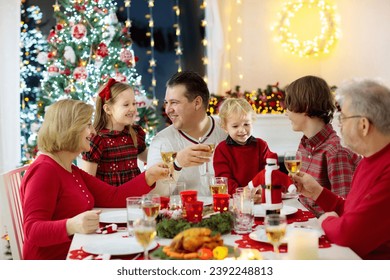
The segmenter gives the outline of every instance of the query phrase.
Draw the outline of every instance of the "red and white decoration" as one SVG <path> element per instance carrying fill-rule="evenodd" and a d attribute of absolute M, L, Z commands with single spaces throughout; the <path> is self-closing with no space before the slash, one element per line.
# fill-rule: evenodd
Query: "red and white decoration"
<path fill-rule="evenodd" d="M 267 157 L 265 169 L 259 172 L 252 181 L 248 183 L 249 188 L 253 188 L 261 186 L 261 202 L 263 207 L 267 210 L 275 210 L 283 208 L 282 197 L 282 191 L 289 189 L 295 188 L 291 179 L 288 175 L 279 170 L 278 162 L 278 158 L 277 154 L 270 152 Z"/>
<path fill-rule="evenodd" d="M 85 81 L 88 77 L 88 73 L 86 68 L 82 66 L 75 68 L 74 73 L 73 71 L 73 75 L 77 82 L 78 81 Z"/>
<path fill-rule="evenodd" d="M 58 76 L 59 74 L 59 67 L 57 65 L 53 64 L 49 66 L 47 71 L 49 76 Z"/>
<path fill-rule="evenodd" d="M 103 42 L 101 42 L 98 46 L 96 52 L 97 55 L 103 58 L 107 56 L 109 53 L 107 45 Z"/>
<path fill-rule="evenodd" d="M 72 37 L 76 39 L 81 39 L 85 37 L 87 33 L 87 29 L 86 26 L 80 23 L 75 25 L 74 25 L 71 30 Z"/>
<path fill-rule="evenodd" d="M 132 50 L 124 49 L 123 48 L 120 54 L 120 60 L 125 63 L 129 66 L 134 66 L 135 62 L 134 58 L 134 54 Z"/>
<path fill-rule="evenodd" d="M 116 72 L 114 79 L 119 82 L 125 82 L 127 81 L 127 77 L 121 73 L 120 72 Z"/>

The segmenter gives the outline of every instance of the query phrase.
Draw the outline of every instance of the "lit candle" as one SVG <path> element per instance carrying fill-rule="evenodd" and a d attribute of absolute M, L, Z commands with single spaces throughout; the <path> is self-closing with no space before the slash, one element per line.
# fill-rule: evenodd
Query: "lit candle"
<path fill-rule="evenodd" d="M 288 237 L 288 258 L 294 260 L 311 260 L 318 259 L 318 242 L 319 238 L 317 233 L 314 231 L 310 231 L 295 229 L 291 231 Z"/>

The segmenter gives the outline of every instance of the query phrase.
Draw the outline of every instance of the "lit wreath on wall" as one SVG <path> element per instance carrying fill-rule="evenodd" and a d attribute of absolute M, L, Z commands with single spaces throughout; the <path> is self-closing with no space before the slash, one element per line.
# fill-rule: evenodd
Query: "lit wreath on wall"
<path fill-rule="evenodd" d="M 284 4 L 283 12 L 279 15 L 280 19 L 272 28 L 277 34 L 276 40 L 280 43 L 285 50 L 293 54 L 297 54 L 301 57 L 319 56 L 321 54 L 327 54 L 330 52 L 330 48 L 334 45 L 340 36 L 339 22 L 339 18 L 336 14 L 335 7 L 322 0 L 302 0 L 298 1 L 290 2 Z M 296 34 L 292 33 L 290 29 L 290 21 L 294 16 L 296 12 L 305 6 L 310 7 L 316 7 L 320 10 L 321 34 L 315 37 L 311 40 L 299 41 Z"/>

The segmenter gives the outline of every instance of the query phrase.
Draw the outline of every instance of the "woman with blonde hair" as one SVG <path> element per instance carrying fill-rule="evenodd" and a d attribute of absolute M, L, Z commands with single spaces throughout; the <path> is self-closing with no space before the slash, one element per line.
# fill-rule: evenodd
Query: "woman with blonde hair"
<path fill-rule="evenodd" d="M 38 133 L 38 146 L 40 153 L 24 175 L 21 186 L 21 197 L 23 212 L 23 225 L 25 239 L 23 249 L 23 259 L 65 259 L 74 233 L 94 233 L 99 225 L 99 210 L 93 210 L 94 207 L 126 207 L 126 197 L 142 195 L 151 191 L 156 181 L 168 177 L 168 168 L 162 163 L 157 164 L 132 180 L 118 187 L 112 186 L 85 172 L 72 163 L 81 152 L 88 151 L 90 146 L 90 138 L 94 135 L 95 131 L 91 124 L 93 107 L 81 101 L 71 100 L 62 100 L 50 105 L 46 113 L 44 122 Z"/>

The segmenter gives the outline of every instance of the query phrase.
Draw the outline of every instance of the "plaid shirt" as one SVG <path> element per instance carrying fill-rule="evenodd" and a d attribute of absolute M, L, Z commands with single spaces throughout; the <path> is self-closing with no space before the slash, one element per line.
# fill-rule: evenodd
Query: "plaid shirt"
<path fill-rule="evenodd" d="M 330 190 L 334 193 L 345 198 L 349 194 L 353 174 L 360 160 L 359 156 L 341 145 L 340 140 L 333 128 L 331 124 L 326 124 L 323 129 L 314 136 L 310 138 L 303 136 L 298 149 L 302 154 L 302 166 L 300 170 L 313 176 L 321 186 Z M 300 200 L 303 205 L 318 216 L 325 212 L 312 200 L 301 196 Z"/>
<path fill-rule="evenodd" d="M 83 159 L 90 162 L 94 162 L 98 164 L 96 175 L 96 177 L 114 186 L 118 186 L 132 179 L 141 173 L 137 163 L 137 155 L 141 153 L 146 149 L 145 138 L 145 133 L 141 127 L 137 125 L 133 125 L 137 135 L 137 148 L 135 146 L 127 128 L 122 131 L 111 131 L 107 129 L 104 129 L 98 132 L 91 140 L 89 152 L 83 154 Z"/>

